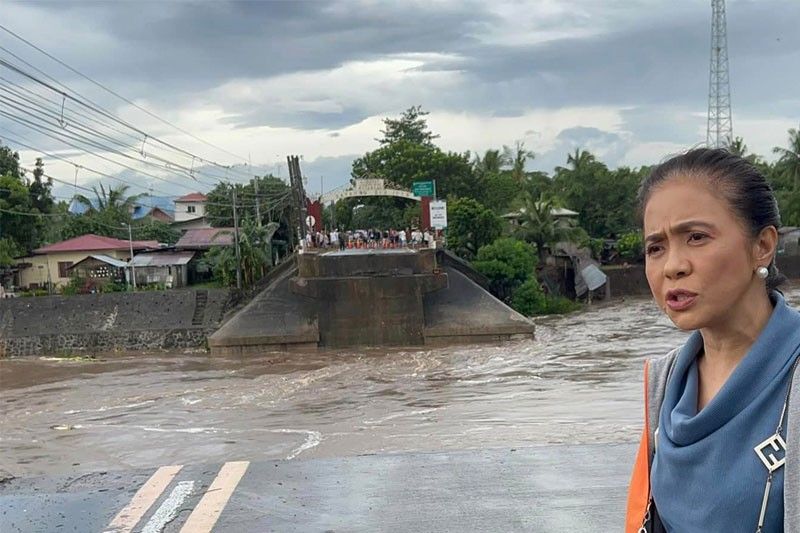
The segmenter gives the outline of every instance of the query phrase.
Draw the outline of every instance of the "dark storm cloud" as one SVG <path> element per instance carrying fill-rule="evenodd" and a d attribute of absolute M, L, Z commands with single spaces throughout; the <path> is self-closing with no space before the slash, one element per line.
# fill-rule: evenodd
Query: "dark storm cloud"
<path fill-rule="evenodd" d="M 24 8 L 30 20 L 9 19 L 20 23 L 24 34 L 86 73 L 127 95 L 141 98 L 161 108 L 179 107 L 234 79 L 263 79 L 300 72 L 331 70 L 349 61 L 381 59 L 401 53 L 448 54 L 456 59 L 429 59 L 422 72 L 459 72 L 463 79 L 459 90 L 409 95 L 409 101 L 349 101 L 345 94 L 328 110 L 285 107 L 272 98 L 261 102 L 219 102 L 229 114 L 228 121 L 239 127 L 262 125 L 315 129 L 336 129 L 388 110 L 420 104 L 429 109 L 506 116 L 522 115 L 526 109 L 589 105 L 608 105 L 643 109 L 667 106 L 672 109 L 704 111 L 707 96 L 710 10 L 706 2 L 626 2 L 568 3 L 570 10 L 544 18 L 530 34 L 555 28 L 567 32 L 574 27 L 576 36 L 526 44 L 523 30 L 521 44 L 503 44 L 503 34 L 516 31 L 514 18 L 502 19 L 481 2 L 424 3 L 286 2 L 133 2 L 96 3 L 60 2 L 6 4 L 7 11 Z M 734 113 L 758 112 L 784 116 L 797 114 L 800 52 L 800 3 L 792 0 L 754 1 L 728 1 L 728 19 Z M 649 130 L 643 127 L 647 120 L 633 112 L 627 118 L 632 128 L 651 140 L 668 139 L 677 131 L 683 140 L 690 126 L 661 109 Z M 54 24 L 46 34 L 37 26 L 36 13 Z M 522 15 L 537 4 L 507 4 Z M 485 39 L 487 32 L 502 38 Z"/>

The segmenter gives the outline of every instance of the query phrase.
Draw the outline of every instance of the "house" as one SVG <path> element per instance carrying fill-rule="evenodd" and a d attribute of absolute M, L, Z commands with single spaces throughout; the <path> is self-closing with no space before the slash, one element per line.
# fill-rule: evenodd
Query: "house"
<path fill-rule="evenodd" d="M 185 195 L 174 200 L 175 210 L 175 214 L 174 218 L 175 222 L 183 222 L 200 218 L 206 215 L 205 209 L 207 196 L 201 193 L 198 192 Z"/>
<path fill-rule="evenodd" d="M 550 215 L 555 219 L 556 223 L 566 225 L 573 225 L 577 218 L 579 213 L 566 208 L 554 207 L 550 211 Z M 519 223 L 519 219 L 525 214 L 526 210 L 524 207 L 516 211 L 502 215 L 503 218 L 509 221 L 512 226 L 517 226 Z"/>
<path fill-rule="evenodd" d="M 188 229 L 174 246 L 177 250 L 208 250 L 214 247 L 221 246 L 230 246 L 234 244 L 234 228 L 205 228 L 201 229 Z"/>
<path fill-rule="evenodd" d="M 131 247 L 135 250 L 159 249 L 159 244 L 155 241 L 129 241 L 91 234 L 87 234 L 39 248 L 29 256 L 16 259 L 16 263 L 20 268 L 16 285 L 22 287 L 34 288 L 45 287 L 50 284 L 57 287 L 67 285 L 70 280 L 70 267 L 93 255 L 103 255 L 113 259 L 128 261 Z"/>
<path fill-rule="evenodd" d="M 170 251 L 143 252 L 135 255 L 132 264 L 135 273 L 136 283 L 139 287 L 149 284 L 162 284 L 167 288 L 180 288 L 188 285 L 188 265 L 195 255 L 194 251 Z"/>
<path fill-rule="evenodd" d="M 125 271 L 128 265 L 126 261 L 118 259 L 102 254 L 93 254 L 67 268 L 67 272 L 70 277 L 76 277 L 94 282 L 105 283 L 113 282 L 122 283 L 126 282 Z"/>
<path fill-rule="evenodd" d="M 173 199 L 169 197 L 144 196 L 137 201 L 131 214 L 133 221 L 147 218 L 166 223 L 173 223 L 175 215 L 175 205 Z"/>

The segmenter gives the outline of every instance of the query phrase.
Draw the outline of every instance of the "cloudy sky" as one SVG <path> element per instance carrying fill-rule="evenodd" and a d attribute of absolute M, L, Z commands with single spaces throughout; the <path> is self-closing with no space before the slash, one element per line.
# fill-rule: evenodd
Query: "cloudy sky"
<path fill-rule="evenodd" d="M 429 123 L 443 149 L 480 152 L 520 140 L 537 155 L 528 168 L 552 171 L 574 147 L 588 148 L 611 166 L 647 164 L 705 140 L 710 36 L 710 2 L 697 0 L 537 0 L 510 2 L 424 1 L 385 2 L 348 0 L 336 2 L 140 2 L 0 2 L 0 24 L 158 116 L 215 146 L 204 144 L 102 90 L 0 30 L 0 59 L 36 68 L 126 120 L 140 130 L 201 157 L 242 168 L 248 156 L 256 170 L 286 174 L 285 155 L 302 154 L 309 192 L 318 192 L 320 175 L 326 190 L 347 182 L 352 159 L 375 147 L 383 116 L 395 116 L 415 104 L 429 111 Z M 734 131 L 754 151 L 770 156 L 773 145 L 786 145 L 786 129 L 800 126 L 800 2 L 793 0 L 727 0 L 727 15 Z M 7 145 L 25 139 L 32 147 L 164 193 L 183 194 L 192 188 L 203 189 L 221 169 L 181 159 L 183 165 L 209 170 L 202 181 L 150 167 L 160 180 L 115 165 L 1 115 L 0 138 Z M 58 104 L 59 96 L 0 65 L 0 90 L 5 80 Z M 46 157 L 48 171 L 71 183 L 75 178 L 74 166 Z M 98 176 L 79 169 L 78 184 L 93 184 Z M 16 118 L 30 118 L 28 107 L 5 107 Z M 24 164 L 30 165 L 38 151 L 21 149 Z M 165 151 L 162 158 L 179 163 L 180 153 Z M 143 143 L 126 131 L 131 146 Z M 0 91 L 0 112 L 8 93 Z M 148 168 L 127 158 L 133 168 Z M 72 194 L 63 184 L 59 194 Z M 241 177 L 236 168 L 228 178 Z"/>

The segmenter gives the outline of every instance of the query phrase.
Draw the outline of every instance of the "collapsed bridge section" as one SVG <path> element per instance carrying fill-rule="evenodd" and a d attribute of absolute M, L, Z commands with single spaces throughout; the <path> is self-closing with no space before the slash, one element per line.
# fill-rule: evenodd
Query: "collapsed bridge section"
<path fill-rule="evenodd" d="M 276 274 L 267 287 L 209 338 L 211 354 L 252 354 L 275 350 L 301 350 L 320 347 L 388 346 L 406 346 L 494 341 L 533 336 L 534 327 L 531 321 L 510 308 L 490 294 L 482 284 L 481 276 L 465 263 L 443 251 L 427 250 L 395 249 L 391 250 L 356 250 L 309 252 L 295 256 L 293 262 Z"/>

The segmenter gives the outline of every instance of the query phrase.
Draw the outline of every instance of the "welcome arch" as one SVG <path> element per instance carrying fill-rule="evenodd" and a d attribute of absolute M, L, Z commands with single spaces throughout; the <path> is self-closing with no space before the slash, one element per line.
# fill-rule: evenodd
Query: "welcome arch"
<path fill-rule="evenodd" d="M 398 197 L 420 202 L 423 199 L 406 190 L 399 189 L 390 187 L 384 179 L 364 178 L 359 179 L 355 179 L 351 185 L 347 188 L 330 191 L 322 195 L 321 202 L 324 205 L 337 202 L 346 198 L 369 197 Z"/>

